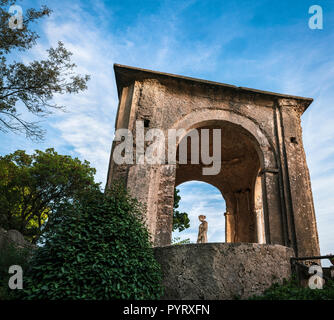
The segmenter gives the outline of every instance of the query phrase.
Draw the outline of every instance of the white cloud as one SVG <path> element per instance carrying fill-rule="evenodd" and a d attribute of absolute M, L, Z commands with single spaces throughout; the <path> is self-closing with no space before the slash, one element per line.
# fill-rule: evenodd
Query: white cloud
<path fill-rule="evenodd" d="M 102 188 L 105 184 L 110 148 L 112 143 L 117 103 L 117 98 L 114 81 L 113 66 L 115 51 L 112 44 L 107 41 L 86 14 L 78 7 L 73 10 L 65 7 L 62 12 L 55 12 L 44 24 L 45 39 L 43 45 L 36 46 L 32 52 L 36 56 L 40 56 L 49 46 L 56 46 L 58 40 L 64 42 L 66 48 L 73 53 L 73 59 L 78 67 L 76 71 L 81 74 L 91 74 L 91 79 L 88 83 L 88 91 L 75 95 L 55 96 L 55 103 L 67 106 L 66 113 L 57 112 L 56 117 L 52 118 L 51 126 L 57 130 L 59 135 L 58 139 L 54 140 L 57 151 L 70 149 L 71 155 L 90 161 L 91 165 L 97 169 L 96 180 L 102 182 Z M 67 19 L 59 22 L 60 16 L 66 15 Z"/>

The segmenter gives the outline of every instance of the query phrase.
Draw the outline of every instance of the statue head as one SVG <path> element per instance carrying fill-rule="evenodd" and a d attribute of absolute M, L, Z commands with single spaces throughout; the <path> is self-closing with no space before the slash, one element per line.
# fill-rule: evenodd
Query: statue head
<path fill-rule="evenodd" d="M 198 217 L 201 222 L 203 222 L 206 218 L 206 216 L 204 215 L 199 215 Z"/>

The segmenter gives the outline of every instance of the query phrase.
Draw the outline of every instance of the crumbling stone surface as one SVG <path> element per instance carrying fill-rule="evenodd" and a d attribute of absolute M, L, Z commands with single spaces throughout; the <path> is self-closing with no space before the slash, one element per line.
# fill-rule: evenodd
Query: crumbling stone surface
<path fill-rule="evenodd" d="M 19 231 L 15 230 L 10 230 L 6 231 L 5 229 L 1 228 L 0 229 L 0 250 L 9 243 L 14 244 L 16 247 L 21 248 L 34 248 L 36 247 L 24 239 L 24 237 Z"/>
<path fill-rule="evenodd" d="M 282 283 L 283 279 L 291 277 L 290 257 L 294 256 L 294 249 L 278 245 L 257 244 L 245 243 L 208 243 L 204 244 L 196 244 L 176 245 L 154 248 L 155 257 L 162 267 L 163 273 L 163 283 L 165 290 L 163 299 L 180 300 L 192 299 L 197 300 L 205 299 L 220 300 L 240 298 L 245 299 L 253 295 L 258 295 L 262 293 L 275 282 Z"/>

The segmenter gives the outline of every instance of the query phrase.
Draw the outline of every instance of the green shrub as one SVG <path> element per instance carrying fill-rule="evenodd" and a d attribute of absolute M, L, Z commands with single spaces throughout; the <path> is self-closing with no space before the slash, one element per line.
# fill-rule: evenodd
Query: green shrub
<path fill-rule="evenodd" d="M 172 239 L 172 245 L 178 245 L 189 244 L 191 243 L 190 238 L 188 238 L 181 240 L 181 238 L 180 237 L 176 237 Z"/>
<path fill-rule="evenodd" d="M 254 296 L 249 300 L 334 300 L 334 280 L 327 280 L 324 285 L 323 289 L 314 289 L 306 288 L 299 286 L 294 275 L 290 280 L 284 280 L 283 284 L 275 283 L 269 288 L 260 296 Z"/>
<path fill-rule="evenodd" d="M 29 256 L 31 255 L 31 250 L 26 248 L 19 248 L 13 244 L 8 242 L 1 247 L 0 262 L 0 300 L 9 300 L 17 298 L 18 290 L 11 290 L 8 286 L 8 282 L 11 275 L 8 273 L 10 265 L 17 265 L 22 266 L 23 272 L 27 269 Z"/>
<path fill-rule="evenodd" d="M 44 246 L 38 249 L 32 259 L 31 266 L 24 278 L 23 299 L 157 299 L 162 294 L 160 265 L 155 261 L 148 233 L 142 222 L 142 213 L 143 209 L 137 201 L 129 196 L 123 188 L 115 185 L 108 195 L 97 193 L 79 202 L 63 207 L 61 212 L 55 215 L 51 222 L 49 232 L 45 235 L 46 240 Z"/>

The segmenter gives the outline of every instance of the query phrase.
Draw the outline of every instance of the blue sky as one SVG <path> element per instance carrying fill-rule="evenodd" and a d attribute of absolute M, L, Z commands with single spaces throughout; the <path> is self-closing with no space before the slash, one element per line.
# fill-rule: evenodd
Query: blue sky
<path fill-rule="evenodd" d="M 53 14 L 35 26 L 41 36 L 37 46 L 16 58 L 26 62 L 43 57 L 46 49 L 61 39 L 72 53 L 80 73 L 92 75 L 86 93 L 75 96 L 55 96 L 56 102 L 67 105 L 67 113 L 58 112 L 43 121 L 42 126 L 48 130 L 44 143 L 33 143 L 20 136 L 9 134 L 0 134 L 0 155 L 22 148 L 29 152 L 53 146 L 58 152 L 89 160 L 97 170 L 96 180 L 105 182 L 118 102 L 112 66 L 117 63 L 200 78 L 242 86 L 314 98 L 314 102 L 302 117 L 304 144 L 311 177 L 322 254 L 333 252 L 334 236 L 333 190 L 334 182 L 334 89 L 334 1 L 310 1 L 306 0 L 274 1 L 191 0 L 187 1 L 137 1 L 133 0 L 109 1 L 45 0 L 41 1 L 18 1 L 24 10 L 45 4 L 54 10 Z M 216 188 L 197 182 L 180 185 L 182 199 L 181 209 L 190 213 L 192 227 L 181 234 L 183 239 L 189 237 L 195 242 L 198 225 L 197 214 L 206 212 L 210 227 L 209 241 L 224 241 L 224 204 Z M 324 23 L 323 30 L 312 30 L 308 27 L 309 7 L 315 4 L 322 6 Z"/>

